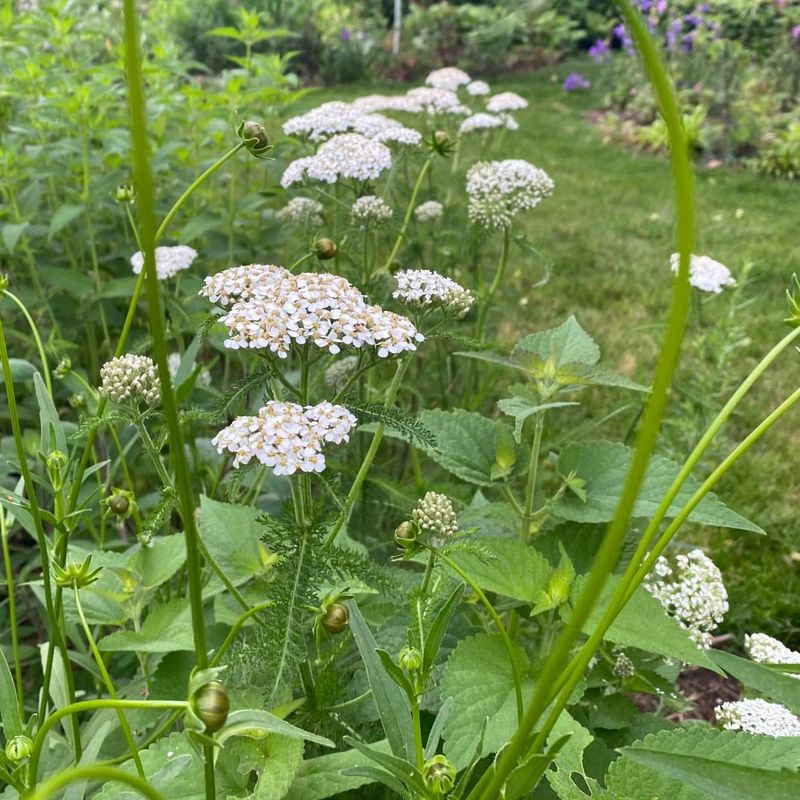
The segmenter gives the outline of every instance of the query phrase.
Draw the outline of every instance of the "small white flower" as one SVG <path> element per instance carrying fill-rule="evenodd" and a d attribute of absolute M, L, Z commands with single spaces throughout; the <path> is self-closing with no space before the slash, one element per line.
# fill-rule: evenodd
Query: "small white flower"
<path fill-rule="evenodd" d="M 705 555 L 702 550 L 696 549 L 685 555 L 677 555 L 674 567 L 661 555 L 652 569 L 657 580 L 645 582 L 645 587 L 662 605 L 666 612 L 675 618 L 700 647 L 710 647 L 712 637 L 711 633 L 723 620 L 729 608 L 727 592 L 719 570 L 712 560 Z"/>
<path fill-rule="evenodd" d="M 160 402 L 160 383 L 155 365 L 150 357 L 132 354 L 127 354 L 104 363 L 100 370 L 101 381 L 100 392 L 117 404 L 127 404 L 142 401 L 151 407 Z"/>
<path fill-rule="evenodd" d="M 365 227 L 368 224 L 375 226 L 384 224 L 392 218 L 393 214 L 393 209 L 382 199 L 376 196 L 370 195 L 358 198 L 351 207 L 351 214 L 354 222 L 361 227 Z"/>
<path fill-rule="evenodd" d="M 409 113 L 417 113 L 421 111 L 419 104 L 412 98 L 406 95 L 392 96 L 373 94 L 358 98 L 351 104 L 354 109 L 362 113 L 367 114 L 384 111 L 397 111 Z"/>
<path fill-rule="evenodd" d="M 450 91 L 455 91 L 461 86 L 471 83 L 471 77 L 464 71 L 458 68 L 452 67 L 446 67 L 430 72 L 425 81 L 427 85 L 437 89 L 442 89 Z"/>
<path fill-rule="evenodd" d="M 408 91 L 406 96 L 415 102 L 419 110 L 431 115 L 444 114 L 466 115 L 470 113 L 470 109 L 461 103 L 456 93 L 450 90 L 427 87 L 418 87 Z"/>
<path fill-rule="evenodd" d="M 158 246 L 155 251 L 156 269 L 158 280 L 168 280 L 180 271 L 188 269 L 199 254 L 192 248 L 185 245 L 176 246 Z M 140 274 L 144 265 L 144 258 L 141 251 L 137 251 L 130 259 L 134 274 Z"/>
<path fill-rule="evenodd" d="M 466 87 L 467 93 L 472 96 L 483 96 L 489 94 L 490 90 L 489 84 L 480 80 L 476 80 L 469 83 Z"/>
<path fill-rule="evenodd" d="M 756 734 L 771 736 L 775 738 L 794 736 L 800 736 L 800 719 L 782 705 L 765 701 L 760 699 L 746 699 L 738 701 L 725 702 L 715 708 L 716 721 L 727 729 L 737 731 L 745 731 Z"/>
<path fill-rule="evenodd" d="M 468 196 L 468 213 L 472 222 L 490 228 L 507 228 L 513 219 L 520 211 L 534 208 L 545 198 L 552 194 L 554 183 L 547 173 L 524 160 L 511 159 L 502 161 L 480 162 L 471 167 L 466 176 L 466 189 Z"/>
<path fill-rule="evenodd" d="M 451 500 L 444 494 L 433 492 L 427 492 L 425 496 L 421 499 L 412 513 L 412 518 L 422 531 L 430 532 L 433 536 L 432 540 L 435 547 L 441 547 L 445 540 L 458 532 L 457 518 Z"/>
<path fill-rule="evenodd" d="M 287 135 L 303 136 L 313 141 L 320 141 L 332 135 L 347 131 L 360 113 L 349 104 L 338 100 L 325 103 L 306 113 L 289 119 L 283 126 L 283 132 Z"/>
<path fill-rule="evenodd" d="M 487 110 L 492 113 L 497 113 L 511 111 L 522 110 L 528 107 L 528 102 L 518 94 L 511 92 L 503 92 L 489 98 L 486 105 Z"/>
<path fill-rule="evenodd" d="M 418 146 L 422 140 L 422 134 L 415 130 L 404 126 L 400 123 L 381 114 L 374 113 L 361 115 L 355 120 L 352 126 L 353 131 L 385 144 L 397 144 L 409 146 Z"/>
<path fill-rule="evenodd" d="M 240 416 L 217 434 L 211 442 L 220 453 L 227 451 L 234 454 L 233 466 L 238 467 L 254 459 L 272 469 L 275 475 L 291 475 L 299 470 L 303 472 L 322 472 L 325 468 L 325 458 L 322 452 L 324 445 L 329 443 L 340 444 L 349 440 L 349 434 L 358 421 L 346 408 L 325 401 L 317 405 L 304 407 L 294 403 L 270 401 L 254 416 Z"/>
<path fill-rule="evenodd" d="M 506 124 L 505 120 L 500 116 L 483 112 L 479 112 L 466 117 L 461 123 L 458 131 L 460 135 L 474 131 L 495 129 L 504 127 Z"/>
<path fill-rule="evenodd" d="M 745 650 L 751 659 L 757 663 L 776 664 L 800 664 L 800 652 L 791 649 L 778 640 L 764 633 L 754 633 L 745 636 L 744 645 Z M 784 673 L 795 678 L 800 678 L 800 673 Z"/>
<path fill-rule="evenodd" d="M 304 226 L 319 227 L 323 225 L 323 221 L 321 214 L 324 208 L 322 204 L 315 200 L 303 197 L 295 197 L 290 200 L 285 207 L 279 210 L 276 215 L 279 221 L 286 223 L 295 223 Z"/>
<path fill-rule="evenodd" d="M 415 208 L 414 213 L 416 219 L 421 222 L 432 222 L 441 219 L 444 210 L 442 203 L 434 200 L 430 200 L 422 203 Z"/>
<path fill-rule="evenodd" d="M 459 318 L 466 315 L 474 302 L 471 292 L 449 278 L 431 270 L 421 269 L 400 271 L 395 274 L 397 287 L 392 296 L 412 307 L 439 307 Z"/>
<path fill-rule="evenodd" d="M 700 256 L 692 254 L 690 262 L 690 284 L 701 291 L 718 294 L 727 286 L 736 287 L 736 281 L 727 267 L 705 255 Z M 677 275 L 679 268 L 679 253 L 673 253 L 670 258 L 671 271 Z"/>

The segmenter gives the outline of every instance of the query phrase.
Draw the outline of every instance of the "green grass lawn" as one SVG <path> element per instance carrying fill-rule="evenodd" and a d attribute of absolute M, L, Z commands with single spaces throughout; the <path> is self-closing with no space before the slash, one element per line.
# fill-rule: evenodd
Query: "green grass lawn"
<path fill-rule="evenodd" d="M 531 107 L 518 114 L 520 131 L 505 136 L 490 158 L 524 158 L 547 170 L 557 184 L 554 195 L 533 212 L 522 215 L 515 234 L 525 233 L 539 255 L 513 248 L 508 279 L 495 320 L 498 348 L 509 347 L 521 335 L 556 324 L 572 313 L 601 345 L 606 363 L 647 384 L 650 380 L 670 299 L 671 279 L 668 263 L 673 247 L 673 206 L 670 167 L 667 158 L 632 152 L 605 142 L 585 116 L 599 101 L 599 92 L 565 93 L 560 85 L 572 64 L 530 75 L 492 81 L 493 89 L 513 90 L 528 98 Z M 748 263 L 753 264 L 738 293 L 697 297 L 661 450 L 677 458 L 684 456 L 729 393 L 758 359 L 785 333 L 785 293 L 794 271 L 800 272 L 800 183 L 772 179 L 741 170 L 704 168 L 699 163 L 696 176 L 697 251 L 724 262 L 739 277 Z M 799 499 L 797 415 L 789 414 L 723 482 L 717 492 L 736 509 L 760 523 L 768 536 L 686 529 L 685 540 L 704 544 L 722 569 L 731 595 L 730 626 L 733 630 L 764 629 L 791 640 L 795 630 L 800 541 L 795 518 Z M 796 386 L 799 372 L 796 353 L 786 354 L 751 394 L 721 436 L 712 456 L 718 460 Z M 614 409 L 635 399 L 600 391 L 591 397 L 579 430 L 594 437 L 624 438 L 635 420 L 636 407 L 607 419 Z M 326 89 L 307 98 L 308 106 L 330 99 L 347 99 L 369 91 L 401 92 L 397 86 Z M 463 170 L 479 157 L 477 140 L 465 147 L 454 191 L 463 195 Z M 448 180 L 447 168 L 441 166 L 428 187 L 430 197 L 439 197 Z M 551 447 L 559 446 L 575 427 L 574 417 L 567 427 L 549 430 Z M 493 241 L 488 249 L 488 269 L 494 264 Z M 546 268 L 550 280 L 536 288 Z M 729 351 L 732 336 L 739 346 Z"/>

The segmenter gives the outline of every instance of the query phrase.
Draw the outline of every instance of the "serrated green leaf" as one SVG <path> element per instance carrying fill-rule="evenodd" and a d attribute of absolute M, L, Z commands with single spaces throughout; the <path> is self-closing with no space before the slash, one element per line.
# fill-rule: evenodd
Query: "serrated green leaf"
<path fill-rule="evenodd" d="M 755 690 L 788 708 L 796 714 L 800 714 L 800 680 L 780 673 L 771 668 L 723 651 L 715 650 L 709 650 L 708 655 L 717 665 L 748 687 Z"/>
<path fill-rule="evenodd" d="M 530 334 L 519 341 L 512 352 L 511 359 L 523 364 L 530 354 L 544 361 L 553 356 L 557 367 L 569 364 L 595 365 L 600 360 L 600 349 L 591 337 L 580 326 L 573 314 L 560 326 L 544 331 Z"/>
<path fill-rule="evenodd" d="M 607 522 L 613 518 L 631 461 L 634 450 L 620 443 L 598 441 L 571 445 L 564 449 L 559 456 L 558 467 L 562 475 L 573 473 L 586 483 L 587 500 L 583 503 L 578 497 L 567 494 L 553 507 L 553 513 L 564 519 L 585 523 Z M 680 469 L 679 465 L 664 456 L 653 456 L 633 511 L 633 517 L 652 517 Z M 764 533 L 761 528 L 730 509 L 710 492 L 689 515 L 689 521 L 710 525 Z M 674 517 L 700 485 L 699 481 L 689 477 L 667 512 L 667 518 Z"/>
<path fill-rule="evenodd" d="M 267 752 L 251 800 L 281 800 L 286 796 L 302 762 L 304 750 L 304 744 L 302 740 L 274 735 L 267 740 Z"/>
<path fill-rule="evenodd" d="M 517 714 L 512 670 L 504 644 L 498 636 L 481 634 L 461 640 L 446 663 L 441 680 L 441 696 L 443 700 L 451 697 L 452 709 L 443 730 L 445 755 L 461 770 L 474 758 L 485 724 L 486 726 L 481 755 L 495 752 L 509 740 L 517 729 Z M 514 650 L 520 673 L 525 676 L 529 665 L 523 649 L 515 645 Z M 533 690 L 533 682 L 527 676 L 523 681 L 523 696 L 527 698 Z"/>
<path fill-rule="evenodd" d="M 633 647 L 666 657 L 676 659 L 719 672 L 719 668 L 710 659 L 707 652 L 699 647 L 677 621 L 667 615 L 660 602 L 639 586 L 606 633 L 604 639 L 624 647 Z M 611 576 L 583 629 L 588 636 L 594 631 L 619 583 L 619 576 Z M 572 597 L 577 598 L 585 583 L 584 578 L 576 581 Z"/>
<path fill-rule="evenodd" d="M 580 405 L 576 402 L 565 402 L 537 403 L 534 399 L 518 395 L 513 397 L 499 400 L 497 406 L 503 413 L 515 419 L 514 437 L 517 443 L 521 443 L 521 436 L 525 422 L 530 416 L 552 409 Z"/>
<path fill-rule="evenodd" d="M 496 465 L 495 450 L 500 428 L 507 434 L 507 440 L 512 440 L 511 428 L 502 423 L 462 409 L 449 412 L 438 410 L 425 410 L 420 415 L 421 422 L 436 436 L 437 447 L 433 448 L 426 448 L 425 452 L 441 466 L 463 480 L 478 485 L 489 486 L 497 483 L 491 476 Z"/>
<path fill-rule="evenodd" d="M 552 569 L 546 558 L 533 548 L 516 540 L 499 539 L 484 537 L 471 537 L 468 542 L 476 544 L 474 550 L 469 548 L 453 550 L 448 556 L 482 589 L 489 591 L 533 605 L 538 601 L 541 592 L 546 588 Z"/>
<path fill-rule="evenodd" d="M 51 218 L 48 233 L 48 239 L 52 239 L 55 235 L 68 225 L 84 212 L 85 208 L 83 205 L 64 204 L 57 209 Z"/>
<path fill-rule="evenodd" d="M 127 630 L 113 632 L 107 635 L 98 643 L 101 650 L 108 652 L 129 651 L 144 653 L 167 653 L 179 650 L 194 650 L 194 643 L 191 622 L 191 613 L 187 599 L 175 599 L 155 607 L 145 620 L 141 631 Z"/>
<path fill-rule="evenodd" d="M 676 800 L 750 800 L 764 796 L 774 800 L 790 800 L 800 794 L 800 774 L 796 771 L 800 761 L 800 741 L 794 737 L 778 739 L 741 732 L 718 730 L 701 724 L 687 728 L 679 728 L 650 735 L 622 750 L 623 756 L 610 766 L 606 779 L 606 787 L 624 800 L 638 800 L 643 797 Z"/>
<path fill-rule="evenodd" d="M 321 800 L 374 782 L 370 777 L 347 775 L 343 774 L 343 770 L 369 766 L 373 761 L 354 748 L 343 752 L 328 754 L 303 761 L 300 765 L 285 800 Z M 384 741 L 371 744 L 371 748 L 390 752 L 388 742 Z"/>

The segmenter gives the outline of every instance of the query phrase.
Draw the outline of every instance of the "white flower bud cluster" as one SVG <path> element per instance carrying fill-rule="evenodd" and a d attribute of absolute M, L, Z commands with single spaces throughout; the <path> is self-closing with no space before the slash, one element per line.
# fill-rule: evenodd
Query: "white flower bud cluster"
<path fill-rule="evenodd" d="M 489 98 L 486 104 L 487 111 L 494 113 L 513 111 L 526 109 L 529 104 L 523 97 L 513 92 L 503 92 Z"/>
<path fill-rule="evenodd" d="M 315 155 L 295 160 L 288 165 L 281 179 L 281 185 L 286 188 L 306 180 L 323 182 L 332 184 L 341 179 L 352 179 L 361 181 L 376 180 L 384 170 L 390 169 L 392 162 L 391 151 L 386 145 L 356 133 L 343 133 L 335 136 L 322 144 Z"/>
<path fill-rule="evenodd" d="M 398 271 L 395 275 L 397 287 L 392 296 L 413 307 L 440 307 L 457 318 L 465 316 L 475 301 L 472 293 L 451 279 L 437 272 L 425 269 Z"/>
<path fill-rule="evenodd" d="M 419 111 L 424 112 L 430 115 L 443 114 L 468 115 L 471 109 L 462 104 L 458 96 L 455 92 L 443 89 L 428 87 L 418 87 L 408 91 L 406 95 L 416 103 Z"/>
<path fill-rule="evenodd" d="M 727 267 L 719 262 L 704 255 L 699 256 L 692 254 L 690 262 L 690 285 L 702 291 L 715 294 L 721 293 L 724 287 L 736 287 L 736 281 Z M 670 258 L 670 266 L 673 273 L 677 274 L 679 270 L 679 253 L 673 253 Z"/>
<path fill-rule="evenodd" d="M 774 664 L 800 664 L 800 652 L 791 649 L 778 640 L 764 633 L 754 633 L 745 636 L 744 645 L 745 650 L 750 658 L 757 663 Z M 800 673 L 784 673 L 795 678 L 800 678 Z"/>
<path fill-rule="evenodd" d="M 100 370 L 101 381 L 100 392 L 114 402 L 121 405 L 128 404 L 135 404 L 141 401 L 150 406 L 158 405 L 160 398 L 160 383 L 155 365 L 150 357 L 132 354 L 127 354 L 104 363 Z"/>
<path fill-rule="evenodd" d="M 358 365 L 358 357 L 354 355 L 349 355 L 335 361 L 324 372 L 324 380 L 325 384 L 332 392 L 337 393 L 343 389 L 346 383 L 354 373 Z"/>
<path fill-rule="evenodd" d="M 176 246 L 160 246 L 155 249 L 156 272 L 159 280 L 169 279 L 179 272 L 189 268 L 198 255 L 197 251 L 187 245 L 178 245 Z M 134 274 L 140 274 L 144 265 L 144 257 L 142 251 L 138 251 L 132 255 L 130 261 Z"/>
<path fill-rule="evenodd" d="M 631 677 L 635 674 L 635 666 L 631 659 L 623 652 L 617 653 L 617 656 L 612 671 L 615 676 L 623 679 Z"/>
<path fill-rule="evenodd" d="M 351 214 L 354 222 L 361 227 L 365 227 L 368 224 L 375 226 L 384 224 L 392 218 L 393 214 L 393 210 L 383 199 L 373 195 L 367 195 L 359 198 L 354 202 L 351 208 Z"/>
<path fill-rule="evenodd" d="M 322 450 L 326 443 L 340 444 L 349 441 L 349 434 L 358 421 L 345 407 L 325 401 L 317 405 L 304 407 L 294 403 L 270 401 L 254 416 L 239 416 L 211 441 L 220 453 L 227 451 L 234 454 L 233 467 L 239 467 L 254 458 L 262 464 L 271 468 L 275 475 L 290 475 L 299 470 L 303 472 L 322 472 L 326 465 Z"/>
<path fill-rule="evenodd" d="M 446 495 L 434 492 L 427 492 L 425 496 L 421 499 L 412 513 L 412 518 L 421 531 L 430 532 L 433 536 L 432 540 L 435 547 L 440 547 L 445 539 L 457 533 L 458 529 L 457 517 L 451 501 Z"/>
<path fill-rule="evenodd" d="M 458 68 L 452 67 L 444 67 L 433 71 L 429 73 L 425 81 L 427 85 L 436 88 L 455 92 L 463 85 L 470 84 L 471 80 L 470 76 L 464 71 Z"/>
<path fill-rule="evenodd" d="M 310 198 L 300 197 L 295 197 L 290 200 L 285 207 L 279 210 L 276 215 L 279 221 L 286 223 L 295 223 L 303 226 L 318 227 L 323 225 L 322 213 L 324 208 L 321 203 Z"/>
<path fill-rule="evenodd" d="M 381 114 L 374 113 L 361 115 L 356 119 L 352 126 L 353 131 L 385 144 L 397 144 L 411 146 L 419 146 L 423 140 L 421 133 Z"/>
<path fill-rule="evenodd" d="M 219 318 L 228 327 L 230 335 L 224 345 L 230 348 L 269 349 L 279 357 L 287 358 L 291 344 L 302 345 L 312 343 L 335 355 L 344 347 L 374 346 L 381 358 L 416 349 L 416 344 L 425 339 L 407 318 L 367 303 L 363 295 L 343 277 L 327 273 L 303 273 L 294 275 L 279 267 L 267 265 L 251 265 L 229 269 L 208 278 L 200 294 L 224 306 L 236 298 L 227 314 Z"/>
<path fill-rule="evenodd" d="M 765 701 L 761 699 L 743 699 L 745 700 L 725 702 L 715 708 L 715 714 L 718 723 L 728 730 L 741 731 L 770 736 L 776 738 L 794 736 L 800 736 L 800 719 L 782 705 Z"/>
<path fill-rule="evenodd" d="M 554 183 L 547 173 L 524 160 L 511 159 L 502 161 L 480 162 L 471 167 L 466 176 L 466 189 L 468 196 L 468 214 L 473 223 L 495 229 L 508 227 L 518 212 L 534 208 L 545 198 L 553 193 Z"/>
<path fill-rule="evenodd" d="M 441 219 L 444 209 L 442 203 L 434 200 L 430 200 L 422 203 L 414 209 L 414 217 L 421 222 L 432 222 Z"/>
<path fill-rule="evenodd" d="M 711 633 L 723 620 L 729 608 L 727 592 L 719 569 L 701 550 L 696 549 L 686 554 L 677 555 L 674 567 L 661 555 L 653 568 L 657 580 L 645 582 L 645 588 L 660 601 L 665 611 L 675 618 L 700 647 L 710 647 L 712 637 Z"/>
<path fill-rule="evenodd" d="M 470 82 L 466 87 L 466 92 L 471 96 L 484 96 L 490 94 L 490 88 L 489 84 L 481 80 L 476 80 Z"/>
<path fill-rule="evenodd" d="M 483 112 L 479 112 L 466 117 L 461 123 L 458 130 L 460 135 L 480 130 L 487 130 L 501 128 L 505 126 L 506 122 L 504 118 L 498 115 Z"/>

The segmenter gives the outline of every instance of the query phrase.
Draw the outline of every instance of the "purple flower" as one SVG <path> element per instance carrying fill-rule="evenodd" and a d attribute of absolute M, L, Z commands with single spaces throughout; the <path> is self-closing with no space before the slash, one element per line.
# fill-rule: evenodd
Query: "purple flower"
<path fill-rule="evenodd" d="M 794 26 L 791 30 L 791 34 L 792 38 L 799 39 L 800 39 L 800 24 Z"/>
<path fill-rule="evenodd" d="M 345 28 L 343 28 L 340 35 L 341 39 L 341 40 L 346 42 L 350 40 L 351 35 L 349 29 Z"/>
<path fill-rule="evenodd" d="M 571 92 L 578 90 L 588 89 L 591 85 L 590 81 L 583 75 L 581 73 L 573 72 L 568 75 L 563 84 L 564 91 Z"/>
<path fill-rule="evenodd" d="M 691 52 L 693 47 L 694 38 L 691 33 L 687 33 L 682 40 L 683 47 L 686 52 Z"/>
<path fill-rule="evenodd" d="M 607 63 L 610 59 L 610 48 L 608 42 L 604 39 L 599 39 L 591 45 L 588 51 L 588 54 L 591 59 L 597 63 Z"/>
<path fill-rule="evenodd" d="M 666 0 L 657 0 L 655 7 L 657 14 L 662 15 L 667 11 L 668 4 Z"/>
<path fill-rule="evenodd" d="M 626 37 L 626 29 L 624 24 L 620 23 L 613 28 L 613 33 L 616 38 L 621 41 Z"/>
<path fill-rule="evenodd" d="M 639 0 L 639 7 L 642 12 L 645 13 L 649 12 L 652 6 L 652 0 Z"/>

